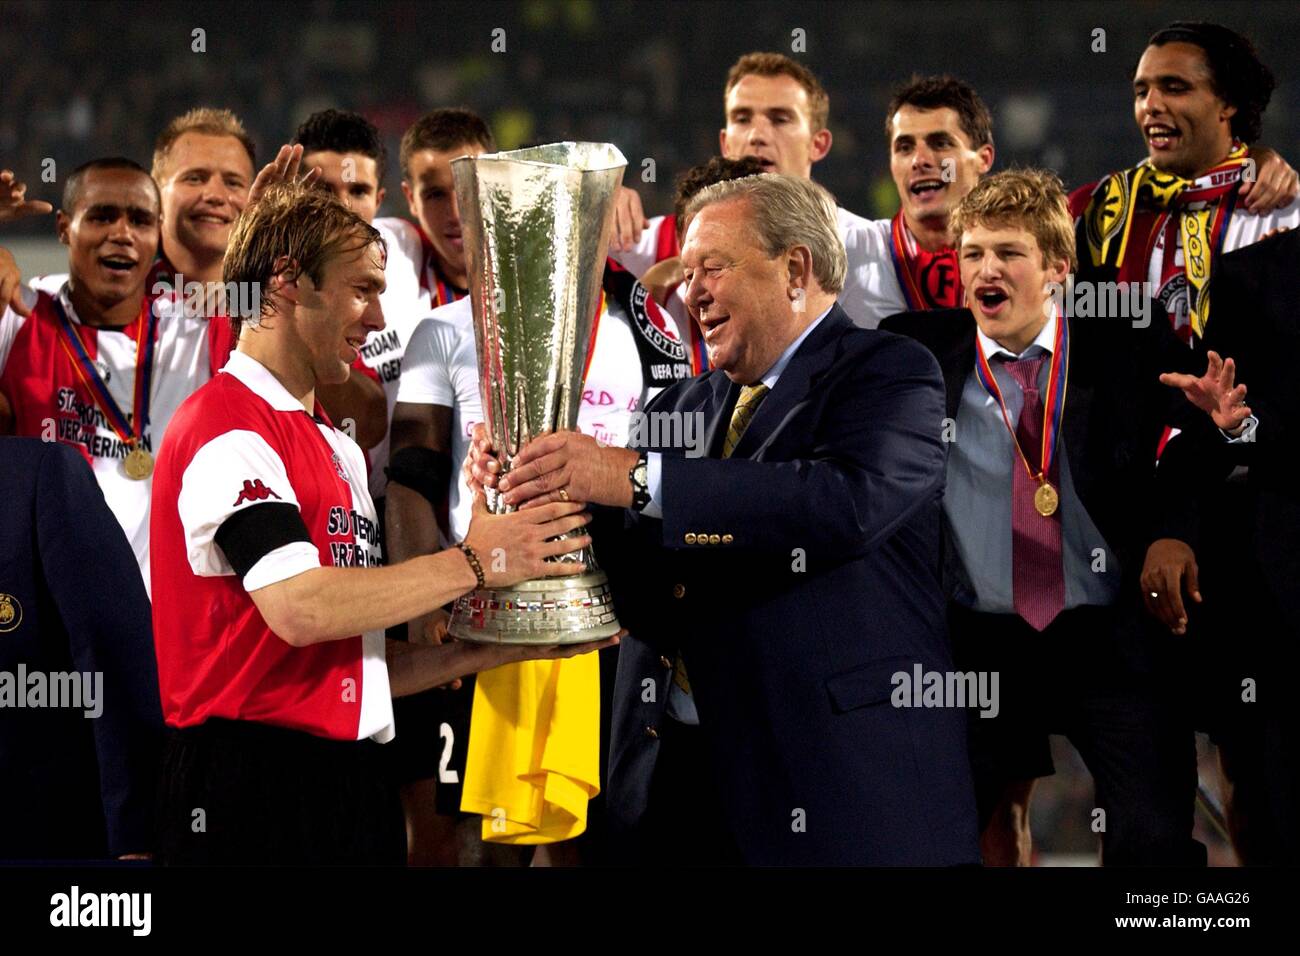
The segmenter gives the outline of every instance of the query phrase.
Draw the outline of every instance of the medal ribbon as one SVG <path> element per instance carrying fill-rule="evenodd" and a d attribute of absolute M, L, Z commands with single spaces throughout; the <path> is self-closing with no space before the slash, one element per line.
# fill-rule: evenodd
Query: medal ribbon
<path fill-rule="evenodd" d="M 1007 429 L 1031 479 L 1041 482 L 1046 481 L 1056 456 L 1063 414 L 1068 374 L 1069 358 L 1068 354 L 1069 340 L 1068 323 L 1058 311 L 1056 335 L 1050 361 L 1044 406 L 1044 423 L 1040 453 L 1040 470 L 1035 474 L 1019 444 L 1015 429 L 1010 420 L 1003 397 L 978 337 L 976 339 L 976 373 L 982 386 L 997 402 Z"/>
<path fill-rule="evenodd" d="M 133 418 L 135 426 L 133 435 L 132 423 L 120 409 L 94 365 L 77 330 L 67 315 L 58 297 L 54 296 L 52 300 L 62 337 L 61 342 L 71 358 L 81 380 L 97 403 L 120 440 L 133 448 L 138 445 L 148 424 L 148 409 L 151 392 L 153 357 L 157 324 L 157 316 L 147 296 L 143 301 L 136 337 L 136 361 Z"/>

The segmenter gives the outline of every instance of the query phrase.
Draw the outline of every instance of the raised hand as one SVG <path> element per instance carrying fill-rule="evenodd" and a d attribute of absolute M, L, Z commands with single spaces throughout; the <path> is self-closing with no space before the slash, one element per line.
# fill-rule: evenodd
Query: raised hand
<path fill-rule="evenodd" d="M 248 201 L 249 206 L 258 201 L 272 185 L 277 183 L 298 181 L 305 185 L 310 185 L 316 182 L 322 174 L 320 167 L 314 167 L 300 178 L 299 174 L 303 152 L 303 146 L 299 144 L 291 146 L 287 144 L 281 147 L 273 161 L 262 168 L 255 179 L 250 189 Z"/>
<path fill-rule="evenodd" d="M 11 253 L 0 246 L 0 313 L 7 306 L 19 315 L 30 316 L 31 310 L 24 300 L 24 289 L 21 279 L 21 272 Z"/>
<path fill-rule="evenodd" d="M 1256 162 L 1254 182 L 1246 181 L 1241 184 L 1239 197 L 1249 213 L 1265 215 L 1289 204 L 1300 194 L 1300 177 L 1295 169 L 1274 150 L 1265 146 L 1255 145 L 1250 150 L 1251 158 Z"/>
<path fill-rule="evenodd" d="M 12 170 L 0 170 L 0 223 L 14 221 L 32 216 L 45 215 L 53 212 L 53 207 L 49 202 L 25 199 L 26 184 L 18 181 Z"/>
<path fill-rule="evenodd" d="M 1207 413 L 1218 427 L 1229 432 L 1235 431 L 1251 414 L 1251 409 L 1245 403 L 1246 385 L 1235 385 L 1235 362 L 1231 357 L 1223 361 L 1215 351 L 1209 351 L 1207 372 L 1199 377 L 1188 374 L 1174 373 L 1162 373 L 1159 378 L 1162 383 L 1182 390 L 1188 401 Z"/>
<path fill-rule="evenodd" d="M 615 198 L 614 215 L 614 231 L 609 243 L 612 251 L 625 251 L 633 248 L 640 239 L 642 232 L 649 224 L 645 216 L 640 198 L 637 192 L 625 186 L 620 186 Z"/>

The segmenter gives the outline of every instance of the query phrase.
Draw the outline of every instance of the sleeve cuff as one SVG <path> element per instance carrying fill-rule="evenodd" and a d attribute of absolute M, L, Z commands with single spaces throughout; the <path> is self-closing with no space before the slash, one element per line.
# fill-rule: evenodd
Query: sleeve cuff
<path fill-rule="evenodd" d="M 295 541 L 281 546 L 269 552 L 257 561 L 244 577 L 242 582 L 246 591 L 251 592 L 281 582 L 304 572 L 321 566 L 317 546 L 309 542 Z"/>
<path fill-rule="evenodd" d="M 662 519 L 663 514 L 662 509 L 661 487 L 662 479 L 662 454 L 657 452 L 648 452 L 646 456 L 647 488 L 650 495 L 650 501 L 640 513 L 646 517 L 654 519 Z"/>
<path fill-rule="evenodd" d="M 1259 423 L 1258 418 L 1252 414 L 1243 421 L 1239 431 L 1236 435 L 1223 429 L 1218 429 L 1229 444 L 1252 442 L 1256 440 L 1255 436 Z"/>

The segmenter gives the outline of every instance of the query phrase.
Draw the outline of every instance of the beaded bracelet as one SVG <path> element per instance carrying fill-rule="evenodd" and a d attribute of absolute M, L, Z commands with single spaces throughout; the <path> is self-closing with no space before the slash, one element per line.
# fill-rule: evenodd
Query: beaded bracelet
<path fill-rule="evenodd" d="M 459 542 L 455 546 L 463 552 L 471 568 L 475 574 L 477 580 L 476 589 L 483 590 L 486 588 L 486 581 L 483 569 L 478 557 L 474 550 L 464 542 Z"/>

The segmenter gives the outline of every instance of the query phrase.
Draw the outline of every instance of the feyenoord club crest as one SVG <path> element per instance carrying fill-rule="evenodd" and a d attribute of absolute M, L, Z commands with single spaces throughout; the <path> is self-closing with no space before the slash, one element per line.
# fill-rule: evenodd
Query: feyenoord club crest
<path fill-rule="evenodd" d="M 630 298 L 630 313 L 640 335 L 667 357 L 675 361 L 686 361 L 686 350 L 675 329 L 671 327 L 664 312 L 656 307 L 648 308 L 649 290 L 644 286 L 637 282 Z"/>
<path fill-rule="evenodd" d="M 22 608 L 17 599 L 8 594 L 0 593 L 0 633 L 5 633 L 13 631 L 22 623 Z"/>

